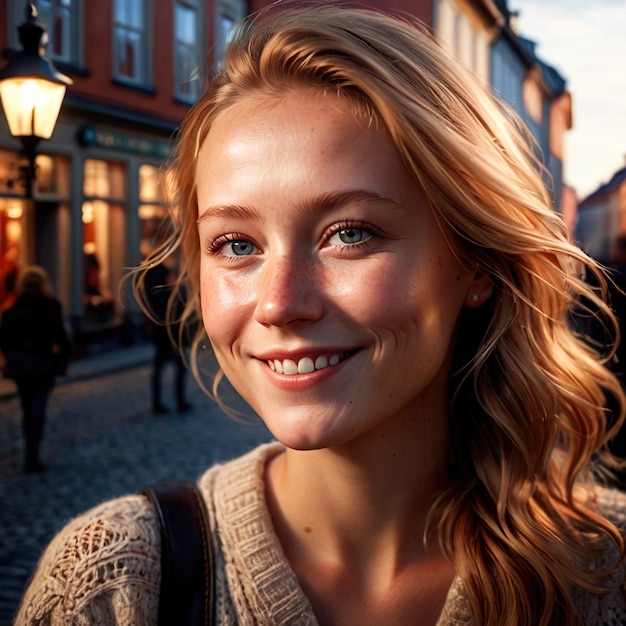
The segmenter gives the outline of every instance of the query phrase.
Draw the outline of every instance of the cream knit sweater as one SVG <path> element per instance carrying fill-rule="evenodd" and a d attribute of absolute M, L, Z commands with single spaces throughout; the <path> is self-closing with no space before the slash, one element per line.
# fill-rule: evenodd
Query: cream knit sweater
<path fill-rule="evenodd" d="M 73 520 L 55 537 L 42 557 L 16 619 L 15 625 L 156 626 L 160 580 L 160 536 L 154 511 L 143 496 L 133 495 L 107 502 Z M 263 473 L 266 462 L 282 449 L 275 443 L 263 445 L 245 456 L 207 471 L 199 482 L 211 518 L 216 564 L 216 623 L 223 625 L 312 625 L 318 622 L 283 553 L 272 527 L 264 496 Z M 624 600 L 624 573 L 622 569 L 611 580 L 612 591 L 603 596 L 583 594 L 578 603 L 587 625 L 614 626 L 626 623 L 626 604 Z M 450 590 L 438 626 L 455 626 L 470 623 L 469 609 L 460 581 L 456 579 Z M 626 496 L 613 491 L 601 490 L 601 504 L 623 528 L 626 520 Z"/>

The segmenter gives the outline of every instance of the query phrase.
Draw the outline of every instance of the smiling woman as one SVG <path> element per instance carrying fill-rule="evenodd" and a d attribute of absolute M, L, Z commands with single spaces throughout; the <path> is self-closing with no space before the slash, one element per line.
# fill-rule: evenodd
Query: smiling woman
<path fill-rule="evenodd" d="M 199 208 L 200 278 L 204 326 L 226 377 L 264 420 L 275 436 L 289 448 L 316 449 L 342 445 L 380 445 L 380 429 L 401 421 L 423 430 L 422 420 L 413 418 L 426 412 L 431 422 L 429 438 L 413 433 L 416 455 L 422 459 L 434 451 L 443 472 L 446 460 L 431 442 L 443 441 L 446 424 L 445 402 L 453 333 L 463 305 L 477 305 L 468 296 L 479 292 L 483 303 L 493 288 L 487 276 L 460 261 L 449 243 L 450 229 L 439 226 L 422 193 L 385 132 L 354 112 L 351 98 L 307 88 L 289 90 L 279 98 L 255 92 L 227 110 L 213 124 L 199 154 L 197 165 L 197 195 Z M 246 207 L 246 212 L 221 210 L 215 218 L 211 206 Z M 316 359 L 334 366 L 313 368 Z M 412 370 L 410 378 L 398 374 Z M 217 303 L 211 294 L 221 294 Z"/>
<path fill-rule="evenodd" d="M 505 108 L 415 24 L 373 11 L 309 2 L 280 4 L 246 21 L 230 43 L 224 67 L 185 120 L 172 173 L 172 236 L 137 269 L 135 286 L 141 299 L 148 269 L 180 251 L 179 293 L 188 294 L 182 316 L 171 325 L 197 328 L 190 365 L 201 383 L 203 350 L 209 341 L 224 374 L 268 426 L 277 440 L 205 473 L 198 482 L 212 531 L 218 601 L 210 618 L 221 624 L 425 624 L 528 625 L 618 623 L 625 620 L 622 526 L 626 526 L 626 497 L 600 483 L 596 459 L 616 465 L 604 448 L 623 420 L 622 388 L 597 355 L 574 333 L 570 315 L 587 300 L 613 320 L 607 307 L 571 269 L 585 266 L 603 282 L 601 270 L 569 241 L 561 220 L 553 211 L 525 134 Z M 158 526 L 153 505 L 139 495 L 108 502 L 68 524 L 46 552 L 21 607 L 21 623 L 75 619 L 89 624 L 108 614 L 112 624 L 157 623 L 160 571 Z M 97 555 L 95 534 L 106 537 L 106 565 Z M 608 395 L 619 410 L 608 428 L 605 405 Z"/>

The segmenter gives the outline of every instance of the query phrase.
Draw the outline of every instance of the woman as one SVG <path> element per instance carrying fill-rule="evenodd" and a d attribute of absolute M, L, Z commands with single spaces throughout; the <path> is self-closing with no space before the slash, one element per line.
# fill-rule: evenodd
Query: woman
<path fill-rule="evenodd" d="M 6 359 L 4 376 L 15 379 L 23 412 L 22 427 L 25 444 L 24 471 L 28 473 L 45 471 L 46 467 L 40 460 L 40 450 L 46 415 L 47 402 L 54 385 L 55 376 L 64 372 L 70 353 L 70 341 L 65 331 L 60 302 L 51 295 L 47 273 L 41 266 L 32 266 L 25 268 L 18 280 L 17 299 L 13 305 L 3 313 L 0 322 L 0 347 Z"/>
<path fill-rule="evenodd" d="M 174 237 L 143 264 L 137 279 L 180 246 L 183 260 L 177 286 L 190 294 L 182 321 L 191 325 L 199 314 L 224 374 L 266 423 L 278 441 L 204 474 L 199 483 L 210 516 L 217 567 L 217 624 L 586 624 L 617 623 L 626 619 L 623 585 L 624 496 L 599 485 L 591 469 L 624 416 L 608 432 L 603 406 L 610 393 L 623 408 L 622 389 L 597 355 L 573 334 L 567 319 L 581 294 L 606 311 L 606 307 L 570 269 L 582 265 L 599 274 L 593 262 L 571 244 L 537 172 L 530 147 L 503 106 L 416 25 L 371 11 L 306 4 L 271 9 L 246 22 L 230 45 L 224 71 L 213 80 L 184 123 L 174 174 Z M 114 623 L 155 623 L 159 580 L 158 531 L 151 506 L 140 495 L 110 502 L 70 523 L 45 554 L 24 600 L 19 619 L 28 624 L 45 613 L 53 622 L 66 612 L 87 621 L 106 612 Z M 194 374 L 202 379 L 203 331 L 193 345 Z M 95 569 L 106 549 L 107 568 Z"/>

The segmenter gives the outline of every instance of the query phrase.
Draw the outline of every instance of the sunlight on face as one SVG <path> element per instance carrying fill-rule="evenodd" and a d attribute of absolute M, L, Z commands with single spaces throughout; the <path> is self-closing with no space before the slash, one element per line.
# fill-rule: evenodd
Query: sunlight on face
<path fill-rule="evenodd" d="M 431 418 L 443 410 L 451 344 L 456 323 L 472 279 L 472 272 L 460 265 L 419 190 L 384 132 L 364 125 L 355 115 L 350 102 L 314 91 L 294 91 L 279 101 L 251 97 L 231 107 L 214 124 L 200 152 L 197 173 L 203 322 L 227 377 L 282 442 L 293 448 L 315 448 L 347 443 L 392 420 L 401 420 L 428 411 Z"/>

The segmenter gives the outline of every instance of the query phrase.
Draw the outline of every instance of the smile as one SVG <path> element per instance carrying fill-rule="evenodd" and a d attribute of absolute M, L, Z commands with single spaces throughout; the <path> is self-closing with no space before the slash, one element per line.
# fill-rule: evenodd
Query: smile
<path fill-rule="evenodd" d="M 346 358 L 349 353 L 340 353 L 342 354 L 320 355 L 314 358 L 306 356 L 301 358 L 297 361 L 290 359 L 279 360 L 275 359 L 268 360 L 267 363 L 272 370 L 278 373 L 287 375 L 306 374 L 329 367 L 335 366 Z"/>

